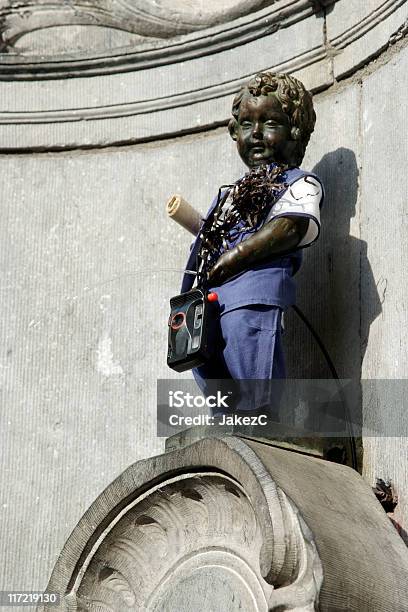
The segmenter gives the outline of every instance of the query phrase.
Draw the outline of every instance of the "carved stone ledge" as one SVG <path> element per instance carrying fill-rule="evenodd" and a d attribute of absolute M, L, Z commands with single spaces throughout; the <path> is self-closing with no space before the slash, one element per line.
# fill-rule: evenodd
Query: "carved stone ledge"
<path fill-rule="evenodd" d="M 283 610 L 384 612 L 408 607 L 408 594 L 395 593 L 394 584 L 405 584 L 408 578 L 408 564 L 405 547 L 367 485 L 349 468 L 232 437 L 202 440 L 184 449 L 136 463 L 111 484 L 91 506 L 69 538 L 54 569 L 47 590 L 61 593 L 61 605 L 53 610 L 104 612 L 144 611 L 155 612 L 185 612 L 198 609 L 225 612 Z"/>
<path fill-rule="evenodd" d="M 280 0 L 207 0 L 199 5 L 181 0 L 163 0 L 156 2 L 145 0 L 71 0 L 67 2 L 55 0 L 22 0 L 18 2 L 7 0 L 1 3 L 0 14 L 4 46 L 12 46 L 22 36 L 27 33 L 57 26 L 82 25 L 93 25 L 117 29 L 153 38 L 168 38 L 206 28 L 241 17 L 275 3 Z"/>
<path fill-rule="evenodd" d="M 266 8 L 228 23 L 183 36 L 173 40 L 151 44 L 139 50 L 130 48 L 92 56 L 45 58 L 24 58 L 11 54 L 0 57 L 2 80 L 0 84 L 1 111 L 0 116 L 0 139 L 2 151 L 43 151 L 137 143 L 176 136 L 226 124 L 230 114 L 231 97 L 250 76 L 261 70 L 288 72 L 298 76 L 311 91 L 321 91 L 333 83 L 333 77 L 351 73 L 387 46 L 406 21 L 408 0 L 381 1 L 375 10 L 363 9 L 359 3 L 355 13 L 343 11 L 343 2 L 333 3 L 324 20 L 309 0 L 280 0 Z"/>
<path fill-rule="evenodd" d="M 352 74 L 359 68 L 388 47 L 392 42 L 393 35 L 398 31 L 408 18 L 408 0 L 379 0 L 368 3 L 363 3 L 352 0 L 353 4 L 349 13 L 341 10 L 342 4 L 335 4 L 327 19 L 327 36 L 333 52 L 333 70 L 336 78 L 343 78 Z"/>
<path fill-rule="evenodd" d="M 110 49 L 105 52 L 94 52 L 90 49 L 80 54 L 70 53 L 68 48 L 66 55 L 47 56 L 42 55 L 38 57 L 16 53 L 9 49 L 7 54 L 0 54 L 0 62 L 2 78 L 16 79 L 20 78 L 47 79 L 67 75 L 71 76 L 97 75 L 153 68 L 206 55 L 211 55 L 265 37 L 278 30 L 288 28 L 312 15 L 319 10 L 313 7 L 311 0 L 283 0 L 262 2 L 253 0 L 245 10 L 240 2 L 241 8 L 233 20 L 226 23 L 207 23 L 205 28 L 191 28 L 200 31 L 176 38 L 162 37 L 166 40 L 152 40 L 151 36 L 158 38 L 152 31 L 129 26 L 127 18 L 123 17 L 123 25 L 129 31 L 149 37 L 143 44 L 133 47 Z M 118 15 L 106 14 L 105 19 L 93 17 L 87 10 L 82 20 L 92 25 L 98 24 L 106 26 L 109 19 L 119 27 Z M 70 14 L 73 23 L 80 23 L 81 19 L 77 12 L 69 10 L 65 18 L 66 23 Z M 4 47 L 14 39 L 10 25 L 9 40 L 6 29 L 2 34 Z M 6 25 L 11 17 L 3 16 Z M 27 20 L 22 19 L 22 23 L 28 28 Z M 173 29 L 177 27 L 169 22 L 168 27 Z M 18 19 L 24 15 L 19 8 Z M 99 5 L 96 11 L 101 12 Z M 60 24 L 65 21 L 61 17 Z"/>
<path fill-rule="evenodd" d="M 70 609 L 80 612 L 99 610 L 101 605 L 107 610 L 149 610 L 157 612 L 201 609 L 205 600 L 205 609 L 215 609 L 225 600 L 224 610 L 266 610 L 272 605 L 286 605 L 299 590 L 304 597 L 297 597 L 296 606 L 285 609 L 307 609 L 317 598 L 322 579 L 322 571 L 316 550 L 308 530 L 283 492 L 279 491 L 273 506 L 272 523 L 284 525 L 284 530 L 278 534 L 273 548 L 287 550 L 280 563 L 276 554 L 274 572 L 276 585 L 291 584 L 285 588 L 274 590 L 273 585 L 262 577 L 259 564 L 264 529 L 257 517 L 256 510 L 242 487 L 234 481 L 222 475 L 199 473 L 191 475 L 181 475 L 152 489 L 146 497 L 128 509 L 109 531 L 87 566 L 83 567 L 72 590 L 65 599 Z"/>
<path fill-rule="evenodd" d="M 324 47 L 323 20 L 316 16 L 308 0 L 282 0 L 267 9 L 235 21 L 226 26 L 209 29 L 162 46 L 122 55 L 110 55 L 109 60 L 105 58 L 64 61 L 60 59 L 50 62 L 35 59 L 27 65 L 11 56 L 2 58 L 0 137 L 2 150 L 43 150 L 127 144 L 163 137 L 167 137 L 227 122 L 230 113 L 231 97 L 254 72 L 268 69 L 295 73 L 312 89 L 331 83 L 330 63 Z M 279 37 L 275 39 L 272 33 L 279 24 Z M 81 78 L 66 78 L 74 75 Z"/>

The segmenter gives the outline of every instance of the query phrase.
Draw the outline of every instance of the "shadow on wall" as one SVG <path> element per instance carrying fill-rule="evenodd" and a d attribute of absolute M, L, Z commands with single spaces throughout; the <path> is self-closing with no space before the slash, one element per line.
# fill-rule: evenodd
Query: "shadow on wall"
<path fill-rule="evenodd" d="M 367 256 L 367 243 L 350 234 L 351 219 L 358 215 L 358 203 L 359 171 L 354 151 L 344 148 L 340 148 L 325 155 L 313 170 L 323 181 L 326 191 L 326 197 L 321 216 L 322 227 L 321 236 L 316 244 L 304 252 L 305 260 L 298 277 L 298 304 L 321 338 L 328 351 L 340 377 L 360 380 L 361 366 L 368 340 L 370 325 L 381 312 L 381 304 L 371 268 Z M 309 331 L 292 310 L 287 313 L 286 352 L 289 378 L 332 378 L 328 367 Z M 362 286 L 364 291 L 365 316 L 361 316 Z M 358 221 L 355 217 L 353 224 L 358 233 Z"/>

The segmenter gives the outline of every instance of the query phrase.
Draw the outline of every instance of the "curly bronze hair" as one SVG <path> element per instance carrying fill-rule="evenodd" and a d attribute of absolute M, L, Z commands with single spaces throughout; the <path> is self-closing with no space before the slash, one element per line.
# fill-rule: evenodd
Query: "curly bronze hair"
<path fill-rule="evenodd" d="M 261 72 L 251 79 L 236 95 L 233 101 L 232 112 L 233 117 L 230 121 L 228 126 L 231 136 L 236 133 L 238 122 L 239 110 L 242 100 L 247 96 L 275 95 L 281 105 L 283 112 L 287 114 L 290 122 L 292 139 L 298 142 L 298 147 L 296 153 L 296 162 L 299 166 L 302 161 L 311 135 L 315 126 L 316 116 L 313 106 L 312 94 L 306 90 L 302 82 L 287 74 L 281 73 Z"/>

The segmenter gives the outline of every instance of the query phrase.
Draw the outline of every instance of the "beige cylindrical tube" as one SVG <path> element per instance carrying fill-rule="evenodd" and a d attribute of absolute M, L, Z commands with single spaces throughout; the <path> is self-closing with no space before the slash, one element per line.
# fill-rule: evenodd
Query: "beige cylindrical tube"
<path fill-rule="evenodd" d="M 176 194 L 171 197 L 167 202 L 166 209 L 169 216 L 187 230 L 196 236 L 198 234 L 203 218 L 202 220 L 201 214 L 197 211 L 180 195 Z"/>

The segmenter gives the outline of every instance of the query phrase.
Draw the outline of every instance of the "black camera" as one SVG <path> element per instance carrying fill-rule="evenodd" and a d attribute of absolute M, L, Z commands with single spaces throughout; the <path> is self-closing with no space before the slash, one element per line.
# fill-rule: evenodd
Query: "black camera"
<path fill-rule="evenodd" d="M 168 346 L 167 363 L 170 368 L 176 371 L 181 372 L 204 364 L 211 356 L 216 326 L 218 319 L 218 301 L 215 293 L 208 293 L 198 288 L 185 292 L 170 299 L 170 306 L 171 310 L 168 323 L 169 328 L 168 335 Z"/>

